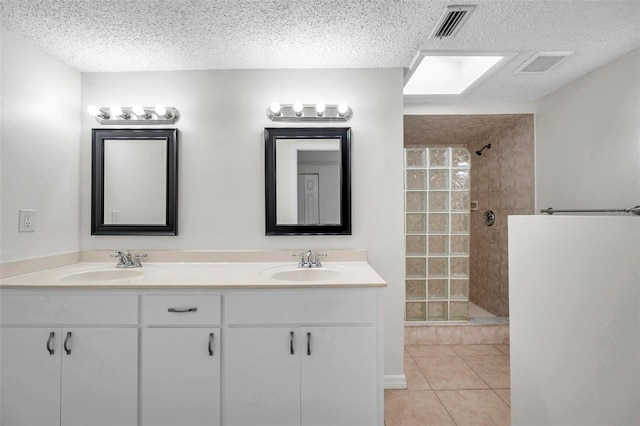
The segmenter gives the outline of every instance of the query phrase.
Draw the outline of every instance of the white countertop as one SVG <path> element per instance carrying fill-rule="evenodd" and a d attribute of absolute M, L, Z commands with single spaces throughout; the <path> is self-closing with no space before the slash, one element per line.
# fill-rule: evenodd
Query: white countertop
<path fill-rule="evenodd" d="M 155 262 L 144 263 L 142 268 L 116 269 L 115 262 L 81 262 L 70 265 L 14 276 L 0 280 L 0 288 L 116 288 L 120 289 L 167 288 L 227 289 L 232 288 L 313 288 L 350 287 L 383 287 L 387 284 L 366 261 L 347 261 L 343 262 L 325 262 L 321 268 L 298 268 L 295 262 Z M 139 271 L 141 275 L 132 277 L 103 279 L 84 279 L 82 274 L 91 271 L 100 271 L 97 275 L 108 274 L 113 270 L 122 271 Z M 282 280 L 272 277 L 278 272 L 308 270 L 309 269 L 309 279 Z M 302 271 L 293 275 L 306 274 Z"/>

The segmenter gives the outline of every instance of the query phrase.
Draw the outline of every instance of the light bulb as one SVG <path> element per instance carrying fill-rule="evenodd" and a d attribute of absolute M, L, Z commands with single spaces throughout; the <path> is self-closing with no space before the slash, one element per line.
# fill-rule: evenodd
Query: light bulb
<path fill-rule="evenodd" d="M 90 114 L 95 116 L 102 115 L 102 112 L 98 106 L 94 105 L 89 105 L 87 109 Z"/>
<path fill-rule="evenodd" d="M 293 109 L 296 115 L 299 116 L 301 115 L 303 110 L 303 106 L 301 102 L 295 102 L 293 105 Z"/>
<path fill-rule="evenodd" d="M 145 116 L 146 114 L 146 113 L 143 107 L 139 105 L 135 105 L 132 109 L 133 113 L 138 116 Z"/>
<path fill-rule="evenodd" d="M 167 112 L 166 108 L 162 105 L 158 105 L 155 107 L 155 111 L 158 116 L 162 116 L 163 117 L 165 116 Z"/>
<path fill-rule="evenodd" d="M 324 115 L 324 114 L 326 107 L 324 103 L 317 103 L 315 107 L 317 115 L 320 116 Z"/>
<path fill-rule="evenodd" d="M 276 103 L 275 101 L 271 103 L 269 108 L 271 112 L 275 115 L 280 115 L 281 111 L 281 106 L 277 101 Z"/>
<path fill-rule="evenodd" d="M 344 102 L 343 102 L 338 105 L 338 113 L 343 116 L 346 115 L 349 110 L 349 109 L 348 105 Z"/>
<path fill-rule="evenodd" d="M 110 107 L 110 111 L 115 117 L 120 116 L 124 113 L 123 112 L 120 106 L 116 105 L 114 105 Z"/>

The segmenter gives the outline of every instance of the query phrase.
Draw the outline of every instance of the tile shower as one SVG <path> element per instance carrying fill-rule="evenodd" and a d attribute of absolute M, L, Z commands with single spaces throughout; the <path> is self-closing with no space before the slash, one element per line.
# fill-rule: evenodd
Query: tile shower
<path fill-rule="evenodd" d="M 406 282 L 406 319 L 409 324 L 416 325 L 423 321 L 465 320 L 458 310 L 466 309 L 462 303 L 471 302 L 499 317 L 508 317 L 508 240 L 507 219 L 508 215 L 535 214 L 534 139 L 534 118 L 532 114 L 510 115 L 442 116 L 405 116 L 405 189 L 407 277 Z M 446 212 L 438 211 L 438 193 L 441 189 L 431 187 L 430 171 L 455 170 L 464 171 L 465 167 L 455 160 L 454 150 L 470 156 L 474 166 L 469 168 L 469 187 L 457 189 L 449 173 L 450 185 L 446 190 L 458 201 L 458 192 L 470 191 L 470 197 L 478 207 L 470 212 L 470 231 L 465 233 L 451 231 L 449 244 L 459 244 L 462 236 L 469 242 L 467 279 L 451 275 L 447 277 L 430 277 L 429 266 L 442 262 L 431 258 L 443 257 L 443 250 L 438 251 L 436 241 L 444 242 L 443 234 L 433 236 L 429 248 L 429 219 L 432 214 L 464 213 L 448 203 Z M 484 225 L 483 214 L 487 209 L 496 213 L 496 223 L 491 227 Z M 448 150 L 450 157 L 439 162 L 436 158 L 442 150 L 430 157 L 429 149 Z M 491 147 L 479 156 L 473 153 L 489 143 Z M 448 255 L 460 258 L 464 253 L 453 249 Z M 443 316 L 445 303 L 449 310 Z M 445 278 L 449 287 L 443 287 Z"/>
<path fill-rule="evenodd" d="M 470 243 L 470 178 L 471 156 L 465 147 L 422 147 L 405 149 L 406 273 L 406 321 L 435 321 L 464 320 L 468 319 Z"/>

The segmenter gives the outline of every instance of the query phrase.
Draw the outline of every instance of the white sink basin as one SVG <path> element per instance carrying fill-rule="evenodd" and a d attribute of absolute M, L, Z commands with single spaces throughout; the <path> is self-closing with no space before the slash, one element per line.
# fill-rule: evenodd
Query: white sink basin
<path fill-rule="evenodd" d="M 337 271 L 329 269 L 317 268 L 301 268 L 297 269 L 294 269 L 276 272 L 271 275 L 271 278 L 278 280 L 289 281 L 315 281 L 330 280 L 338 278 L 341 274 Z"/>
<path fill-rule="evenodd" d="M 61 277 L 60 280 L 66 282 L 86 282 L 103 281 L 123 279 L 138 277 L 144 274 L 144 271 L 137 269 L 102 269 L 100 270 L 92 270 L 74 273 Z"/>

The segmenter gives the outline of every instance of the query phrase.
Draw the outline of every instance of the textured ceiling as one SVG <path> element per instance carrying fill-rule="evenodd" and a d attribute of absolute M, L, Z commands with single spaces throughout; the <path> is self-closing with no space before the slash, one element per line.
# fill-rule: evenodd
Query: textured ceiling
<path fill-rule="evenodd" d="M 491 51 L 512 52 L 514 56 L 503 68 L 464 96 L 464 100 L 481 101 L 523 102 L 536 100 L 583 75 L 640 46 L 640 0 L 473 0 L 478 6 L 456 36 L 448 40 L 431 40 L 428 36 L 448 4 L 470 3 L 438 0 L 75 0 L 0 0 L 3 26 L 80 71 L 149 71 L 217 69 L 320 68 L 357 68 L 408 67 L 417 50 Z M 577 52 L 550 72 L 542 75 L 517 75 L 512 72 L 537 50 L 569 50 Z"/>
<path fill-rule="evenodd" d="M 514 123 L 517 118 L 523 116 L 516 114 L 503 114 L 499 115 L 404 115 L 404 146 L 439 146 L 466 145 L 475 140 L 480 139 L 492 132 L 499 130 Z"/>

